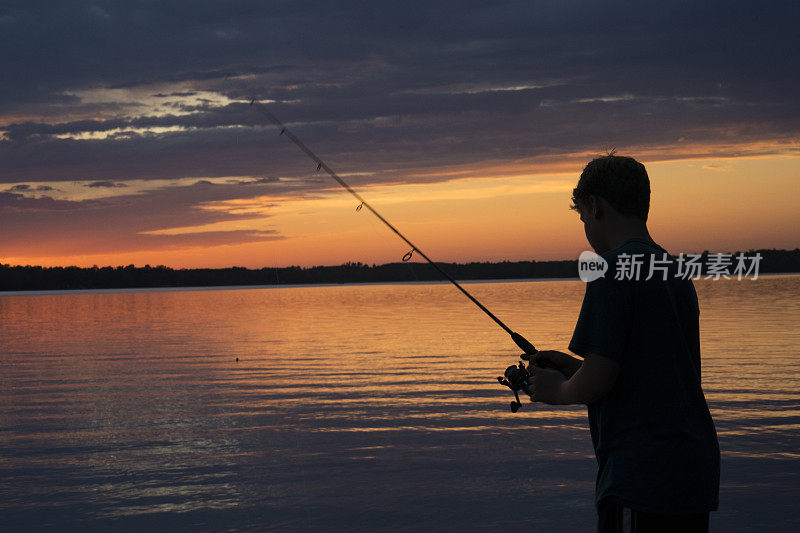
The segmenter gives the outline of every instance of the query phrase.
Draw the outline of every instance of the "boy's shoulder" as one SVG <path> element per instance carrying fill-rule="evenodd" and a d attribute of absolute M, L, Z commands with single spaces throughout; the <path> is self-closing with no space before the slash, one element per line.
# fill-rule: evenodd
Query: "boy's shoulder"
<path fill-rule="evenodd" d="M 606 252 L 600 255 L 607 262 L 607 269 L 604 275 L 599 281 L 608 282 L 612 285 L 618 285 L 629 286 L 631 281 L 647 281 L 652 280 L 654 275 L 658 278 L 671 277 L 675 275 L 676 260 L 662 247 L 651 240 L 635 238 L 626 241 L 615 249 Z"/>

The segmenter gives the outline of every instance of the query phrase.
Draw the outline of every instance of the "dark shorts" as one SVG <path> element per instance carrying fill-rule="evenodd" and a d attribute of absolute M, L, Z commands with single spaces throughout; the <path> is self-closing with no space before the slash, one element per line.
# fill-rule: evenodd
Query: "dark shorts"
<path fill-rule="evenodd" d="M 598 533 L 672 533 L 676 532 L 685 533 L 707 533 L 709 525 L 709 513 L 681 515 L 671 515 L 648 513 L 634 510 L 612 501 L 605 500 L 598 506 Z"/>

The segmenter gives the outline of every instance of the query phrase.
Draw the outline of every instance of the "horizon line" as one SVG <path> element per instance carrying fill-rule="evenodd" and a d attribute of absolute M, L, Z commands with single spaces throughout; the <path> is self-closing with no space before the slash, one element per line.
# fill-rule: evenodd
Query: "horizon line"
<path fill-rule="evenodd" d="M 13 265 L 4 263 L 0 259 L 0 267 L 7 268 L 39 268 L 44 269 L 67 268 L 93 269 L 114 268 L 125 268 L 130 267 L 144 269 L 164 268 L 174 270 L 215 270 L 238 269 L 252 270 L 298 268 L 304 269 L 319 268 L 330 268 L 354 265 L 362 265 L 370 268 L 398 264 L 431 264 L 426 261 L 395 261 L 384 263 L 367 263 L 360 261 L 349 261 L 338 264 L 318 264 L 307 266 L 296 264 L 281 266 L 246 267 L 238 265 L 232 265 L 221 267 L 175 267 L 161 264 L 153 266 L 148 263 L 142 266 L 137 266 L 133 263 L 125 265 L 114 265 L 108 264 L 101 266 L 97 265 L 87 266 L 69 265 L 47 266 L 28 264 L 17 264 Z M 505 259 L 497 260 L 439 261 L 432 262 L 444 264 L 475 264 L 522 263 L 526 262 L 541 263 L 551 263 L 569 261 L 578 261 L 578 257 L 570 259 L 560 259 L 538 260 L 534 259 L 520 260 L 513 260 Z M 749 253 L 762 251 L 779 252 L 800 252 L 800 246 L 793 248 L 750 248 L 746 250 L 742 250 L 719 252 L 712 252 L 708 249 L 701 252 L 680 252 L 694 255 L 723 254 Z"/>

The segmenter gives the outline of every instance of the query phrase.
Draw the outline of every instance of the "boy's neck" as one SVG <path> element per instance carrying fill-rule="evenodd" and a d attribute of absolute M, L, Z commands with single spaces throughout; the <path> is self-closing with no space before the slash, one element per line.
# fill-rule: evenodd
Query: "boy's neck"
<path fill-rule="evenodd" d="M 631 239 L 639 239 L 649 241 L 654 241 L 650 235 L 645 221 L 625 217 L 617 220 L 609 230 L 607 238 L 607 243 L 609 250 L 613 250 L 619 247 L 627 241 Z"/>

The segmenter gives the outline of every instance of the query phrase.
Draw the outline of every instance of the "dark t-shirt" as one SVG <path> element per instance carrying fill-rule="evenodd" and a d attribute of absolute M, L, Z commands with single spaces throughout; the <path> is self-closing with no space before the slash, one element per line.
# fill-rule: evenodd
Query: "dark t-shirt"
<path fill-rule="evenodd" d="M 621 366 L 618 378 L 610 392 L 588 406 L 590 429 L 599 468 L 596 485 L 596 504 L 608 498 L 639 511 L 668 514 L 701 513 L 717 509 L 720 459 L 716 432 L 702 391 L 699 338 L 699 306 L 692 281 L 673 277 L 675 261 L 666 282 L 658 271 L 647 281 L 651 257 L 662 260 L 666 252 L 651 241 L 631 239 L 618 248 L 602 255 L 610 266 L 605 276 L 587 284 L 585 296 L 569 349 L 579 355 L 593 353 L 616 361 Z M 636 256 L 642 263 L 640 280 L 615 280 L 617 260 L 625 262 Z"/>

